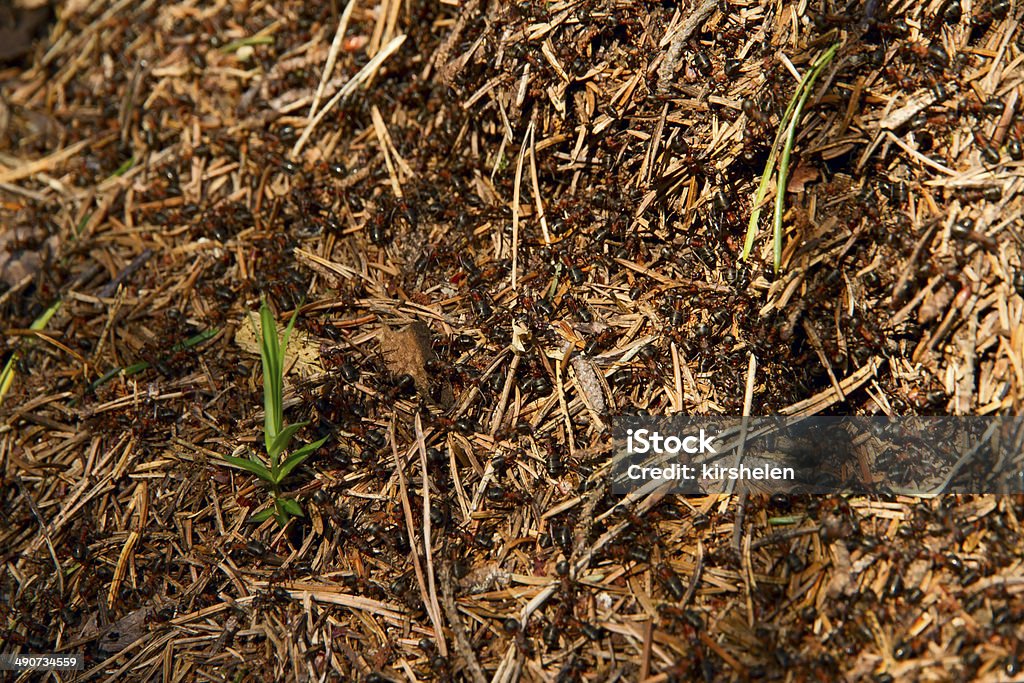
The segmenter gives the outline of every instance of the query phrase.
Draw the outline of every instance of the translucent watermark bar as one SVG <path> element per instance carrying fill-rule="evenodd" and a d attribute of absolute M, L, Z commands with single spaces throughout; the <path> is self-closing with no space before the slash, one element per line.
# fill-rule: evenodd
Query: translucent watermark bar
<path fill-rule="evenodd" d="M 744 491 L 770 493 L 868 493 L 928 496 L 943 493 L 1024 493 L 1024 418 L 991 416 L 863 417 L 761 417 L 739 418 L 678 416 L 668 417 L 620 416 L 612 420 L 614 452 L 611 468 L 612 490 L 619 495 L 666 484 L 676 493 L 732 493 Z"/>
<path fill-rule="evenodd" d="M 84 655 L 80 654 L 51 653 L 45 654 L 20 654 L 2 653 L 0 657 L 0 671 L 71 671 L 84 669 Z"/>

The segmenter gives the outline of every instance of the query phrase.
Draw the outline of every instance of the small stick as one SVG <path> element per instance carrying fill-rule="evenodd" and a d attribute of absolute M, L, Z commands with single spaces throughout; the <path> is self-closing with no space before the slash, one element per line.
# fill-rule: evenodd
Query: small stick
<path fill-rule="evenodd" d="M 85 147 L 97 149 L 117 138 L 116 134 L 110 134 L 98 140 L 82 140 L 38 160 L 25 162 L 18 166 L 0 171 L 0 183 L 11 183 L 54 168 L 65 160 L 74 156 Z"/>
<path fill-rule="evenodd" d="M 466 634 L 466 630 L 458 611 L 454 598 L 453 587 L 454 583 L 450 568 L 447 564 L 442 564 L 441 570 L 442 602 L 455 638 L 455 647 L 464 660 L 474 683 L 487 683 L 487 679 Z M 552 587 L 551 592 L 555 592 Z"/>
<path fill-rule="evenodd" d="M 312 120 L 316 113 L 321 99 L 334 67 L 349 20 L 355 5 L 355 0 L 350 0 L 343 13 L 330 48 L 320 82 L 314 96 L 308 115 L 306 120 Z"/>
<path fill-rule="evenodd" d="M 506 410 L 511 389 L 514 384 L 515 373 L 521 360 L 520 354 L 515 354 L 510 365 L 502 393 L 499 403 L 494 412 L 490 428 L 490 432 L 491 436 L 495 436 L 500 426 Z"/>
<path fill-rule="evenodd" d="M 744 522 L 746 504 L 750 493 L 745 487 L 741 492 L 738 500 L 732 536 L 732 547 L 737 556 L 741 556 L 742 527 Z M 744 398 L 743 418 L 750 418 L 757 365 L 755 356 L 751 353 L 749 358 L 747 380 Z M 743 460 L 748 430 L 748 419 L 742 419 L 741 430 L 736 465 L 738 468 Z M 735 480 L 730 480 L 727 492 L 731 494 L 735 487 Z"/>
<path fill-rule="evenodd" d="M 350 95 L 363 83 L 372 77 L 384 62 L 388 58 L 405 42 L 407 35 L 403 34 L 396 37 L 383 48 L 333 96 L 307 125 L 291 152 L 290 157 L 295 159 L 308 141 L 313 131 L 330 110 L 344 98 Z"/>
<path fill-rule="evenodd" d="M 445 647 L 440 614 L 434 611 L 435 601 L 431 601 L 426 584 L 415 537 L 415 524 L 403 470 L 403 459 L 399 457 L 395 441 L 394 422 L 389 427 L 391 444 L 395 462 L 396 472 L 398 476 L 402 506 L 404 511 L 414 568 L 425 608 L 434 627 L 439 649 L 443 655 L 446 649 Z M 429 522 L 429 511 L 424 500 L 424 510 Z M 429 532 L 429 526 L 425 530 Z"/>
<path fill-rule="evenodd" d="M 547 222 L 544 209 L 538 178 L 536 159 L 535 124 L 535 119 L 532 119 L 529 127 L 528 134 L 530 142 L 529 154 L 531 177 L 534 198 L 545 245 L 549 245 L 551 241 L 547 226 Z"/>
<path fill-rule="evenodd" d="M 99 291 L 97 295 L 102 298 L 106 298 L 111 296 L 116 293 L 118 286 L 122 283 L 143 265 L 153 254 L 152 249 L 147 248 L 137 256 L 112 280 Z"/>
<path fill-rule="evenodd" d="M 955 171 L 922 154 L 890 131 L 885 131 L 885 135 L 906 152 L 921 163 L 947 175 L 954 176 L 959 174 Z"/>
<path fill-rule="evenodd" d="M 427 572 L 429 603 L 433 611 L 431 617 L 434 622 L 440 655 L 447 657 L 448 652 L 440 617 L 440 607 L 438 602 L 431 544 L 431 535 L 429 470 L 426 456 L 425 439 L 419 412 L 415 416 L 415 430 L 422 474 L 423 530 L 423 538 Z"/>
<path fill-rule="evenodd" d="M 512 265 L 511 284 L 513 289 L 517 289 L 518 279 L 518 257 L 521 185 L 527 140 L 534 124 L 532 116 L 523 140 L 516 164 L 513 189 L 512 210 Z"/>
<path fill-rule="evenodd" d="M 820 361 L 826 370 L 831 382 L 837 393 L 841 402 L 846 400 L 846 396 L 835 374 L 831 363 L 824 349 L 821 341 L 812 323 L 805 318 L 802 322 L 803 327 L 807 335 L 809 341 Z"/>
<path fill-rule="evenodd" d="M 701 27 L 717 6 L 717 0 L 705 0 L 691 11 L 673 36 L 662 38 L 661 47 L 668 41 L 668 50 L 658 70 L 658 80 L 659 88 L 663 93 L 668 91 L 669 84 L 678 67 L 683 47 L 697 29 Z"/>
<path fill-rule="evenodd" d="M 693 599 L 700 581 L 704 558 L 704 552 L 703 543 L 698 539 L 696 564 L 689 584 L 687 590 L 679 604 L 680 609 L 684 608 Z"/>
<path fill-rule="evenodd" d="M 14 480 L 20 489 L 23 497 L 28 502 L 30 509 L 40 526 L 43 538 L 48 548 L 51 558 L 55 565 L 57 578 L 60 594 L 63 594 L 65 589 L 64 582 L 64 572 L 55 552 L 50 535 L 48 531 L 46 522 L 20 477 L 15 475 Z"/>
<path fill-rule="evenodd" d="M 897 281 L 892 290 L 891 305 L 895 306 L 904 300 L 905 293 L 905 289 L 911 278 L 917 271 L 915 264 L 927 244 L 931 241 L 934 229 L 938 224 L 938 219 L 932 219 L 928 224 L 924 232 L 918 240 L 904 268 L 897 279 Z M 899 321 L 894 320 L 892 325 Z"/>
<path fill-rule="evenodd" d="M 813 415 L 837 403 L 839 398 L 834 388 L 830 387 L 809 398 L 795 403 L 780 410 L 780 414 L 786 416 L 804 416 Z M 878 371 L 882 359 L 873 355 L 865 364 L 839 383 L 846 394 L 851 393 L 860 387 Z"/>
<path fill-rule="evenodd" d="M 751 543 L 751 550 L 756 550 L 766 546 L 807 535 L 818 533 L 821 527 L 815 526 L 816 527 L 788 530 L 772 534 Z"/>
<path fill-rule="evenodd" d="M 644 622 L 643 631 L 643 640 L 641 656 L 641 663 L 639 676 L 640 680 L 644 680 L 648 678 L 650 671 L 650 667 L 651 653 L 653 641 L 653 621 L 649 619 Z"/>
<path fill-rule="evenodd" d="M 1009 128 L 1013 121 L 1018 99 L 1018 90 L 1013 90 L 1007 97 L 1005 103 L 1003 113 L 998 123 L 990 143 L 997 148 L 1001 147 L 1005 140 Z"/>

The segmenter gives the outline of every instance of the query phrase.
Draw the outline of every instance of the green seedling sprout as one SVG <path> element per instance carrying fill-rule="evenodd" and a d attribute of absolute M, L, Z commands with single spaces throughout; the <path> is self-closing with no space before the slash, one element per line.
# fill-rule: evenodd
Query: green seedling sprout
<path fill-rule="evenodd" d="M 746 260 L 751 252 L 756 234 L 762 206 L 783 138 L 785 138 L 776 186 L 775 207 L 773 225 L 773 260 L 775 272 L 778 272 L 781 264 L 783 223 L 786 184 L 788 176 L 790 157 L 795 141 L 797 128 L 807 101 L 817 78 L 833 59 L 839 47 L 838 42 L 821 54 L 801 81 L 780 122 L 780 127 L 772 147 L 760 182 L 755 195 L 752 211 L 740 259 Z"/>
<path fill-rule="evenodd" d="M 228 464 L 256 475 L 268 485 L 273 499 L 270 507 L 254 515 L 252 520 L 260 523 L 273 516 L 279 526 L 284 526 L 292 516 L 303 517 L 302 509 L 297 500 L 281 496 L 280 487 L 285 478 L 325 442 L 327 437 L 297 448 L 289 454 L 288 448 L 292 438 L 307 422 L 285 425 L 283 421 L 283 381 L 285 353 L 297 316 L 297 308 L 285 330 L 283 338 L 279 340 L 274 316 L 265 300 L 261 303 L 260 318 L 260 351 L 264 380 L 264 439 L 269 467 L 262 462 L 254 455 L 250 458 L 223 456 Z"/>

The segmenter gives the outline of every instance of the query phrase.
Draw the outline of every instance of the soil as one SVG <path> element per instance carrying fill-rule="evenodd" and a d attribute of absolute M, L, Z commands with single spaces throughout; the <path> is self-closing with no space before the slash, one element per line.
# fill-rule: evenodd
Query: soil
<path fill-rule="evenodd" d="M 0 292 L 5 381 L 0 382 L 0 651 L 85 653 L 85 669 L 65 680 L 646 680 L 1012 680 L 1022 666 L 1021 496 L 611 495 L 604 477 L 615 415 L 1017 415 L 1024 392 L 1024 273 L 1021 269 L 1024 10 L 1013 2 L 630 2 L 316 2 L 107 0 L 15 3 L 0 13 L 0 35 L 16 36 L 0 54 Z M 295 443 L 328 440 L 283 482 L 280 492 L 304 510 L 284 527 L 250 519 L 272 499 L 261 481 L 222 456 L 263 453 L 263 372 L 251 317 L 262 299 L 297 326 L 286 356 L 285 419 L 304 423 Z M 830 45 L 839 50 L 818 79 L 797 127 L 788 183 L 769 182 L 749 260 L 740 259 L 759 182 L 800 79 Z M 772 216 L 778 191 L 785 196 L 780 268 L 773 268 Z"/>

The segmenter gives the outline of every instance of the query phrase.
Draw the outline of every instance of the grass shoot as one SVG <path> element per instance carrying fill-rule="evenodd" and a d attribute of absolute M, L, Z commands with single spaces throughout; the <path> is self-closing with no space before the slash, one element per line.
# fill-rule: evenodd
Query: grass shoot
<path fill-rule="evenodd" d="M 283 419 L 283 383 L 285 352 L 296 320 L 298 309 L 293 315 L 284 332 L 282 340 L 278 338 L 277 328 L 273 313 L 264 299 L 261 305 L 260 316 L 260 351 L 264 380 L 264 440 L 269 466 L 254 455 L 250 458 L 223 456 L 228 465 L 245 470 L 257 476 L 268 485 L 272 498 L 272 505 L 252 517 L 253 521 L 261 522 L 273 516 L 279 526 L 284 526 L 292 516 L 303 516 L 302 508 L 294 499 L 282 497 L 280 487 L 289 474 L 304 461 L 326 441 L 326 437 L 300 447 L 289 453 L 289 445 L 294 436 L 307 422 L 285 425 Z"/>
<path fill-rule="evenodd" d="M 790 158 L 796 137 L 796 130 L 806 104 L 817 78 L 833 59 L 839 47 L 838 42 L 821 54 L 801 81 L 780 122 L 780 126 L 771 150 L 760 182 L 756 191 L 743 249 L 741 253 L 741 259 L 746 260 L 751 252 L 756 234 L 762 206 L 781 145 L 785 139 L 777 177 L 773 231 L 773 263 L 776 274 L 781 266 L 783 222 L 786 183 L 788 178 Z"/>

